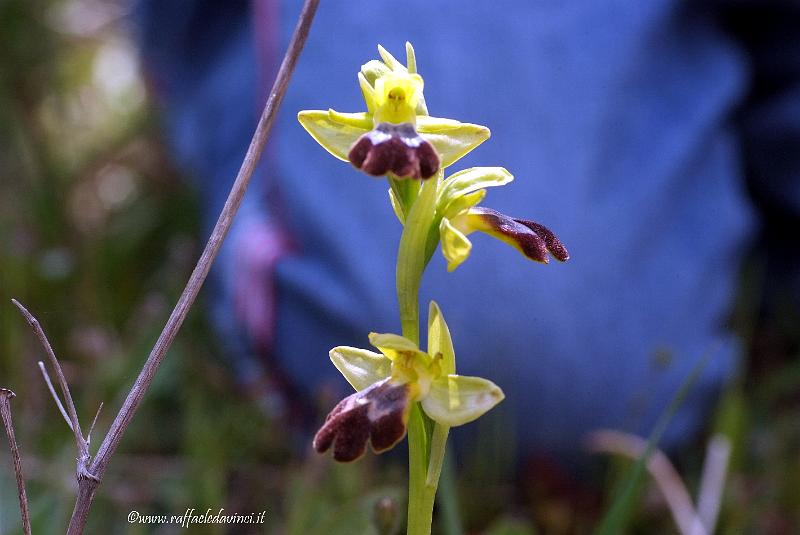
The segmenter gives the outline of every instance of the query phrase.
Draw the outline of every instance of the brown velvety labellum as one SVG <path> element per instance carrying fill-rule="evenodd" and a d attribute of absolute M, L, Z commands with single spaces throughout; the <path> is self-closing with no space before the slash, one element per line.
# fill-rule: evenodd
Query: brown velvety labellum
<path fill-rule="evenodd" d="M 397 124 L 381 123 L 375 129 L 362 135 L 353 145 L 348 155 L 349 160 L 355 167 L 372 176 L 384 176 L 391 172 L 399 178 L 427 179 L 436 174 L 440 166 L 440 160 L 438 154 L 431 144 L 420 136 L 410 123 Z"/>
<path fill-rule="evenodd" d="M 408 411 L 408 385 L 388 385 L 374 401 L 370 411 L 372 425 L 370 435 L 373 450 L 377 453 L 390 449 L 405 436 Z"/>
<path fill-rule="evenodd" d="M 519 247 L 525 256 L 537 262 L 545 263 L 549 262 L 547 247 L 544 239 L 529 228 L 510 217 L 491 209 L 481 207 L 473 209 L 476 214 L 495 232 L 503 235 L 514 241 Z"/>
<path fill-rule="evenodd" d="M 390 449 L 405 436 L 408 416 L 409 400 L 409 388 L 407 384 L 397 384 L 385 379 L 342 400 L 326 418 L 325 422 L 314 438 L 313 446 L 317 452 L 323 453 L 332 447 L 334 459 L 340 462 L 351 462 L 361 457 L 366 450 L 367 444 L 371 440 L 372 449 L 377 453 Z"/>
<path fill-rule="evenodd" d="M 547 247 L 547 249 L 553 257 L 562 262 L 563 262 L 569 259 L 569 252 L 563 244 L 553 232 L 545 226 L 530 220 L 516 219 L 517 222 L 529 228 L 542 237 Z"/>
<path fill-rule="evenodd" d="M 569 259 L 569 254 L 566 248 L 553 232 L 546 227 L 533 221 L 510 217 L 489 208 L 477 207 L 470 212 L 481 218 L 485 224 L 491 228 L 493 232 L 504 235 L 514 241 L 528 258 L 543 263 L 549 263 L 548 253 L 558 260 L 563 262 Z"/>

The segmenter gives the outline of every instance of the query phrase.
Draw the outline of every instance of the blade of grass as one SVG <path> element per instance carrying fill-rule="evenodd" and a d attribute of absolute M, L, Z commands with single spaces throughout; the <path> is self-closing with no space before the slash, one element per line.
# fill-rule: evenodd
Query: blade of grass
<path fill-rule="evenodd" d="M 672 419 L 699 377 L 702 371 L 716 351 L 716 350 L 707 353 L 700 359 L 680 386 L 667 406 L 660 416 L 648 440 L 647 446 L 643 454 L 628 472 L 621 486 L 621 490 L 604 516 L 599 526 L 595 531 L 595 535 L 617 535 L 625 532 L 641 488 L 640 483 L 646 472 L 646 463 L 657 446 Z"/>
<path fill-rule="evenodd" d="M 443 535 L 463 535 L 464 529 L 461 520 L 460 508 L 458 498 L 458 491 L 454 466 L 454 459 L 451 451 L 446 454 L 440 482 L 438 497 L 441 507 L 441 526 Z"/>

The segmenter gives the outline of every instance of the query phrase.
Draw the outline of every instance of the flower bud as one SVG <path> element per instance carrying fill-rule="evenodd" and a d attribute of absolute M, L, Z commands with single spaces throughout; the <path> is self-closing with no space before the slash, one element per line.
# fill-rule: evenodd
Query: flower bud
<path fill-rule="evenodd" d="M 373 511 L 373 524 L 377 532 L 381 535 L 393 535 L 398 532 L 400 517 L 398 504 L 396 499 L 388 496 L 385 496 L 376 501 Z"/>

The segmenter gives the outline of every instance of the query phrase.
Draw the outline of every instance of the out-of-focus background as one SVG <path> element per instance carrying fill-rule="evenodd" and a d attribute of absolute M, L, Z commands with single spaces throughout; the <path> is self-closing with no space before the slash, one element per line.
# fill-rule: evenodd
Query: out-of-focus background
<path fill-rule="evenodd" d="M 64 529 L 74 502 L 74 441 L 46 391 L 35 362 L 44 357 L 35 337 L 9 301 L 16 297 L 40 318 L 63 364 L 85 426 L 104 402 L 93 439 L 100 440 L 129 388 L 193 266 L 203 242 L 195 194 L 168 161 L 141 73 L 127 3 L 95 0 L 1 0 L 0 5 L 0 385 L 15 390 L 14 417 L 25 466 L 35 532 L 56 533 Z M 402 514 L 405 488 L 404 460 L 401 453 L 382 461 L 370 456 L 355 465 L 339 466 L 309 453 L 306 436 L 276 424 L 235 384 L 220 358 L 200 300 L 185 325 L 112 463 L 92 511 L 88 533 L 174 533 L 177 526 L 128 526 L 128 512 L 180 514 L 188 508 L 268 513 L 261 533 L 358 533 L 368 531 L 377 499 L 393 498 Z M 755 251 L 744 264 L 734 322 L 748 350 L 743 374 L 727 390 L 709 430 L 725 430 L 733 440 L 734 452 L 720 519 L 722 533 L 792 533 L 800 526 L 800 498 L 795 490 L 800 479 L 800 370 L 797 309 L 777 306 L 767 318 L 761 314 L 764 259 Z M 463 459 L 455 482 L 464 526 L 472 532 L 521 533 L 583 533 L 597 521 L 625 463 L 597 464 L 578 483 L 538 465 L 528 478 L 507 461 L 501 421 L 489 418 L 478 423 L 480 441 L 473 456 Z M 636 512 L 637 533 L 672 533 L 674 528 L 662 498 L 648 482 Z M 20 531 L 13 474 L 6 447 L 0 448 L 0 534 Z M 674 460 L 690 488 L 696 488 L 705 451 L 706 436 Z M 208 525 L 191 529 L 199 533 L 249 532 Z"/>

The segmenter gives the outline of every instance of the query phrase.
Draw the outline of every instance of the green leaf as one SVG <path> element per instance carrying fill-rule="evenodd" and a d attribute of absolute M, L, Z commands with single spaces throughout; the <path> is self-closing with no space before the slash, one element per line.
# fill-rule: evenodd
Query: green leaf
<path fill-rule="evenodd" d="M 405 215 L 400 201 L 397 197 L 395 193 L 394 189 L 390 188 L 388 191 L 389 196 L 391 205 L 394 212 L 400 223 L 404 224 L 405 219 Z"/>
<path fill-rule="evenodd" d="M 454 465 L 455 464 L 452 452 L 446 455 L 441 474 L 440 485 L 440 490 L 438 495 L 440 512 L 438 517 L 442 535 L 462 535 L 466 532 L 463 526 L 461 508 L 459 502 L 458 490 Z"/>
<path fill-rule="evenodd" d="M 454 173 L 444 181 L 437 203 L 438 210 L 442 213 L 448 212 L 451 205 L 466 195 L 488 187 L 502 186 L 513 181 L 514 176 L 503 167 L 474 167 Z"/>
<path fill-rule="evenodd" d="M 504 399 L 504 395 L 501 389 L 491 381 L 478 377 L 461 376 L 452 374 L 435 379 L 432 383 L 429 393 L 421 402 L 423 408 L 428 416 L 438 423 L 451 427 L 465 424 L 478 418 Z"/>
<path fill-rule="evenodd" d="M 418 180 L 400 179 L 392 173 L 388 173 L 387 178 L 395 200 L 404 216 L 400 223 L 405 224 L 405 215 L 409 213 L 410 209 L 417 197 L 422 183 Z"/>
<path fill-rule="evenodd" d="M 348 162 L 348 154 L 352 146 L 358 138 L 372 128 L 372 122 L 366 113 L 343 114 L 330 110 L 326 111 L 320 110 L 305 110 L 298 113 L 298 120 L 306 130 L 321 146 L 338 159 Z"/>
<path fill-rule="evenodd" d="M 451 165 L 471 151 L 490 137 L 490 130 L 484 126 L 447 119 L 425 116 L 417 116 L 417 130 L 420 135 L 432 144 L 440 156 L 442 168 Z"/>
<path fill-rule="evenodd" d="M 408 212 L 398 251 L 397 270 L 397 290 L 403 333 L 409 338 L 415 341 L 419 341 L 419 316 L 418 295 L 421 278 L 430 257 L 426 253 L 429 234 L 435 234 L 438 239 L 438 228 L 433 226 L 435 211 L 436 194 L 441 177 L 441 170 L 435 178 L 425 181 L 421 186 L 416 200 Z"/>
<path fill-rule="evenodd" d="M 438 305 L 435 301 L 431 301 L 429 306 L 428 327 L 428 352 L 432 357 L 438 354 L 442 355 L 441 369 L 443 374 L 455 374 L 456 370 L 454 349 L 449 329 Z"/>
<path fill-rule="evenodd" d="M 462 263 L 467 259 L 470 253 L 472 245 L 470 240 L 462 232 L 452 225 L 448 218 L 442 217 L 440 224 L 440 238 L 442 253 L 447 261 L 447 268 L 448 272 L 452 272 Z"/>
<path fill-rule="evenodd" d="M 388 377 L 391 372 L 391 361 L 382 354 L 363 349 L 344 346 L 332 348 L 329 354 L 334 365 L 358 392 L 373 384 Z"/>

